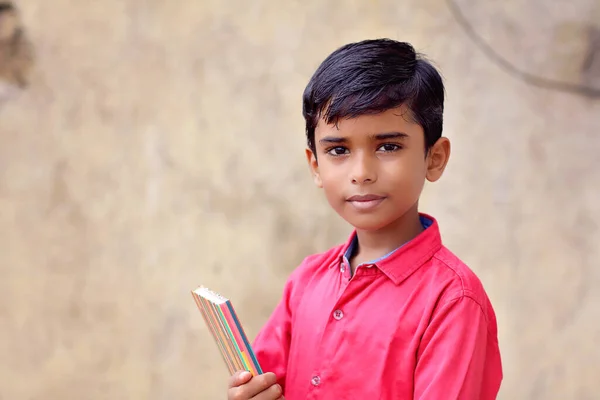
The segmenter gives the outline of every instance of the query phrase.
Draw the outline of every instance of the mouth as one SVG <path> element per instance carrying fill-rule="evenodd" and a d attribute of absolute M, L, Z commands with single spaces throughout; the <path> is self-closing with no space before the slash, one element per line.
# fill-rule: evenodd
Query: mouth
<path fill-rule="evenodd" d="M 376 195 L 372 194 L 368 194 L 366 195 L 356 195 L 348 198 L 347 201 L 359 211 L 368 211 L 375 208 L 385 200 L 385 196 Z"/>

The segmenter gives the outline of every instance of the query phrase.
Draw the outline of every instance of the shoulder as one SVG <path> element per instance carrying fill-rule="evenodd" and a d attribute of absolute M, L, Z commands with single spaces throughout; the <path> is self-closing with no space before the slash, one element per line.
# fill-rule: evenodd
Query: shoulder
<path fill-rule="evenodd" d="M 294 270 L 289 277 L 290 280 L 299 281 L 297 280 L 304 281 L 326 270 L 335 263 L 340 261 L 341 256 L 344 244 L 339 244 L 325 251 L 308 255 L 302 261 Z"/>
<path fill-rule="evenodd" d="M 486 318 L 493 320 L 495 319 L 489 298 L 481 281 L 474 271 L 457 256 L 447 248 L 442 246 L 433 256 L 428 266 L 427 272 L 439 287 L 439 306 L 463 299 L 470 299 L 479 305 Z"/>
<path fill-rule="evenodd" d="M 288 277 L 284 289 L 284 298 L 293 309 L 296 306 L 308 287 L 313 283 L 322 279 L 326 276 L 327 272 L 333 265 L 336 261 L 339 261 L 344 245 L 337 245 L 324 252 L 311 254 L 305 257 L 302 261 L 291 273 Z"/>

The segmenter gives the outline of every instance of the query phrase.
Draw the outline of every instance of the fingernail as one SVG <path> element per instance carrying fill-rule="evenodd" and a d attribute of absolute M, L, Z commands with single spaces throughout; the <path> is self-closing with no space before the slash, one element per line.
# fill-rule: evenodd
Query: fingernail
<path fill-rule="evenodd" d="M 242 371 L 239 376 L 240 376 L 241 379 L 246 379 L 250 378 L 251 375 L 250 372 L 246 371 Z"/>

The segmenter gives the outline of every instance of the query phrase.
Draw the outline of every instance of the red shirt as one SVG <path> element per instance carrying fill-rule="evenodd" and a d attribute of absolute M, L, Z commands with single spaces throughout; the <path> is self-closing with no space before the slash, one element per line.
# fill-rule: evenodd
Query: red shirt
<path fill-rule="evenodd" d="M 432 217 L 422 215 L 431 220 L 431 225 L 410 242 L 374 264 L 359 266 L 352 277 L 343 257 L 355 236 L 354 232 L 346 244 L 335 247 L 324 253 L 308 256 L 289 278 L 285 286 L 282 300 L 255 340 L 253 347 L 264 372 L 275 372 L 287 400 L 332 399 L 338 400 L 349 399 L 491 400 L 496 398 L 503 375 L 499 350 L 495 314 L 481 282 L 470 269 L 442 245 L 438 225 Z"/>

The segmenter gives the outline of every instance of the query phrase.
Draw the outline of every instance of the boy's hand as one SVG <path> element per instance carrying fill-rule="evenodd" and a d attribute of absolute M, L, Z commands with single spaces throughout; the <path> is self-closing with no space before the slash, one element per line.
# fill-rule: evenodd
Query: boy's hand
<path fill-rule="evenodd" d="M 275 374 L 269 372 L 258 376 L 253 377 L 248 371 L 238 371 L 229 379 L 228 396 L 228 400 L 284 400 L 281 386 L 276 383 L 277 380 Z"/>

